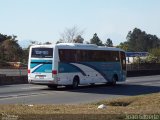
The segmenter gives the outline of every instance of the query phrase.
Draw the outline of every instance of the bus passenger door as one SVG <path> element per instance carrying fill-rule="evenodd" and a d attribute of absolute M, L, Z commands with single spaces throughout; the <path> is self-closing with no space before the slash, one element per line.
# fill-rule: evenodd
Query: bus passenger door
<path fill-rule="evenodd" d="M 126 79 L 126 57 L 125 52 L 120 52 L 121 63 L 122 77 L 122 81 Z"/>

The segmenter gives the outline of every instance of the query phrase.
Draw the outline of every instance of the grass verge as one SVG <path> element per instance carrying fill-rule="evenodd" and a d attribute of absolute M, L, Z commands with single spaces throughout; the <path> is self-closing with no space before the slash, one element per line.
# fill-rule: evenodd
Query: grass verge
<path fill-rule="evenodd" d="M 125 119 L 129 115 L 159 115 L 158 117 L 160 118 L 160 93 L 156 93 L 152 94 L 144 95 L 137 96 L 120 98 L 100 101 L 94 103 L 75 105 L 36 105 L 19 104 L 11 105 L 0 105 L 0 117 L 3 118 L 9 117 L 16 120 L 28 120 L 32 119 L 37 120 L 41 119 L 50 120 L 55 119 L 64 120 L 63 118 L 64 116 L 65 120 L 68 118 L 68 120 L 79 120 L 81 119 L 86 120 L 94 120 L 92 119 L 96 120 L 111 119 L 109 120 L 116 119 Z M 101 105 L 99 104 L 103 104 L 107 106 L 106 109 L 97 109 L 98 105 Z"/>

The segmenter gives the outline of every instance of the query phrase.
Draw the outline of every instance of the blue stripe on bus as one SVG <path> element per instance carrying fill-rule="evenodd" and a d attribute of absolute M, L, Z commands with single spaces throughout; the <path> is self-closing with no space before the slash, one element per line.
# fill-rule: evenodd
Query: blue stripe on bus
<path fill-rule="evenodd" d="M 107 62 L 109 63 L 103 62 L 77 62 L 77 64 L 81 64 L 93 69 L 103 76 L 106 81 L 110 81 L 115 73 L 119 76 L 120 75 L 121 67 L 119 62 Z M 60 62 L 59 65 L 59 73 L 68 73 L 77 72 L 81 72 L 85 77 L 86 75 L 86 73 L 84 72 L 85 71 L 76 66 L 70 63 L 68 63 Z"/>
<path fill-rule="evenodd" d="M 59 65 L 59 73 L 71 73 L 78 72 L 82 73 L 82 75 L 86 76 L 85 72 L 78 67 L 70 63 L 62 62 L 60 62 Z"/>
<path fill-rule="evenodd" d="M 33 69 L 37 66 L 41 64 L 43 64 L 37 68 L 33 71 L 32 72 L 32 73 L 37 72 L 50 73 L 52 72 L 52 60 L 31 60 L 30 68 Z"/>
<path fill-rule="evenodd" d="M 108 79 L 105 73 L 101 70 L 96 67 L 101 67 L 99 66 L 94 66 L 88 63 L 78 63 L 84 65 L 93 69 L 103 76 L 105 79 L 106 80 L 108 81 Z"/>
<path fill-rule="evenodd" d="M 44 64 L 35 69 L 32 73 L 36 72 L 40 72 L 51 73 L 52 71 L 52 65 L 50 64 Z"/>
<path fill-rule="evenodd" d="M 52 63 L 52 60 L 31 60 L 31 62 L 36 63 L 41 63 L 45 62 Z"/>
<path fill-rule="evenodd" d="M 31 63 L 30 67 L 31 69 L 37 66 L 38 65 L 40 64 L 32 63 Z"/>
<path fill-rule="evenodd" d="M 76 66 L 72 64 L 68 64 L 70 65 L 76 69 L 80 72 L 85 76 L 86 76 L 86 74 L 83 70 Z"/>
<path fill-rule="evenodd" d="M 114 74 L 117 74 L 119 78 L 120 74 L 121 68 L 120 62 L 81 62 L 83 63 L 79 63 L 85 65 L 95 70 L 102 75 L 105 79 L 105 80 L 110 81 L 111 81 Z"/>

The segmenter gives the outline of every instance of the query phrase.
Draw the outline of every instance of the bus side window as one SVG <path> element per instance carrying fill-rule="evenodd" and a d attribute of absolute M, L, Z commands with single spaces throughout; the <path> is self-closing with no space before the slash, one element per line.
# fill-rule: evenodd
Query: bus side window
<path fill-rule="evenodd" d="M 64 60 L 65 56 L 63 55 L 65 55 L 63 50 L 59 50 L 59 57 L 61 62 L 62 60 L 62 63 L 65 59 Z"/>

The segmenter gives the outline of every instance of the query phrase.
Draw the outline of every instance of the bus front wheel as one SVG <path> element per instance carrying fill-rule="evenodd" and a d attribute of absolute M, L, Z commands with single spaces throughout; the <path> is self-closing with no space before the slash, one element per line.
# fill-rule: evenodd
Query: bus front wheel
<path fill-rule="evenodd" d="M 112 81 L 107 83 L 110 84 L 108 85 L 115 86 L 117 81 L 118 81 L 118 77 L 119 76 L 115 75 L 112 77 Z"/>

